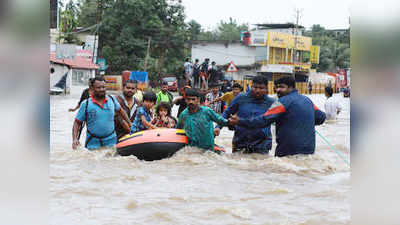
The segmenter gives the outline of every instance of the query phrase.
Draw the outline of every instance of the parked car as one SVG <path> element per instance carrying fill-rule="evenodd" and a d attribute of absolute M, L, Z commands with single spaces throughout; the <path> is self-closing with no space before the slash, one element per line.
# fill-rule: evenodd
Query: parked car
<path fill-rule="evenodd" d="M 167 76 L 162 78 L 162 82 L 167 82 L 168 86 L 168 91 L 177 91 L 178 88 L 177 79 L 175 76 Z"/>

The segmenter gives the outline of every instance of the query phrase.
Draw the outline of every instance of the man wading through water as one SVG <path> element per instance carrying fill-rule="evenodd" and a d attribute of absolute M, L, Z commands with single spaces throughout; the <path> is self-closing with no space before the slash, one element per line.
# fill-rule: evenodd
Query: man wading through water
<path fill-rule="evenodd" d="M 132 123 L 135 118 L 136 112 L 136 108 L 140 106 L 141 105 L 140 103 L 134 96 L 137 90 L 137 83 L 131 80 L 128 80 L 124 82 L 123 87 L 123 91 L 121 95 L 117 96 L 118 103 L 119 103 L 122 109 L 123 109 L 130 119 L 130 122 L 126 121 L 120 116 L 117 114 L 115 117 L 115 128 L 117 136 L 118 140 L 119 139 L 123 136 L 130 133 L 131 127 L 129 123 Z"/>
<path fill-rule="evenodd" d="M 117 138 L 114 127 L 114 116 L 116 111 L 125 121 L 129 121 L 127 114 L 122 110 L 118 102 L 111 96 L 106 96 L 106 92 L 104 79 L 97 77 L 94 79 L 92 87 L 93 95 L 82 103 L 74 121 L 72 135 L 73 140 L 72 147 L 75 150 L 80 144 L 78 137 L 78 132 L 84 121 L 87 121 L 87 130 L 85 147 L 90 150 L 102 147 L 113 147 L 117 142 Z"/>
<path fill-rule="evenodd" d="M 275 156 L 281 157 L 283 156 L 301 154 L 313 154 L 315 150 L 315 126 L 321 124 L 325 121 L 326 117 L 325 113 L 319 110 L 308 97 L 299 94 L 295 86 L 295 79 L 292 77 L 282 77 L 275 81 L 276 89 L 279 99 L 275 101 L 263 115 L 247 117 L 248 118 L 239 117 L 235 115 L 228 119 L 230 123 L 245 127 L 249 129 L 261 128 L 270 126 L 271 123 L 276 122 L 276 138 L 277 146 L 275 152 Z"/>

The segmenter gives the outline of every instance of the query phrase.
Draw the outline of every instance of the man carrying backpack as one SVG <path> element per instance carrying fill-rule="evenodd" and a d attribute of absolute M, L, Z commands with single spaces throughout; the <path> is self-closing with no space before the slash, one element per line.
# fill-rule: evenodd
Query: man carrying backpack
<path fill-rule="evenodd" d="M 200 77 L 200 70 L 199 59 L 195 59 L 195 63 L 193 65 L 193 74 L 192 72 L 193 80 L 194 80 L 192 86 L 196 88 L 199 88 L 200 80 L 199 81 Z"/>
<path fill-rule="evenodd" d="M 80 144 L 78 136 L 80 127 L 85 120 L 87 124 L 87 134 L 86 136 L 85 147 L 90 150 L 97 149 L 101 147 L 112 147 L 117 143 L 117 139 L 114 122 L 114 115 L 116 111 L 125 121 L 130 121 L 126 113 L 122 110 L 118 101 L 111 96 L 106 94 L 105 83 L 103 78 L 96 77 L 93 80 L 92 88 L 93 94 L 89 99 L 83 101 L 77 114 L 73 126 L 72 137 L 73 139 L 72 148 L 76 149 Z"/>
<path fill-rule="evenodd" d="M 209 60 L 207 57 L 204 62 L 201 64 L 200 69 L 200 75 L 201 89 L 208 89 L 208 74 L 209 64 Z"/>

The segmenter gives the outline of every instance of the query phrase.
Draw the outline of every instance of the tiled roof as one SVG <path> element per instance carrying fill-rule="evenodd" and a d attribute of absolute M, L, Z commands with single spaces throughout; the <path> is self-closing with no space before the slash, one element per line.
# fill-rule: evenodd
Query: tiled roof
<path fill-rule="evenodd" d="M 76 57 L 73 59 L 56 59 L 56 52 L 50 52 L 50 61 L 56 63 L 60 64 L 64 64 L 71 67 L 71 68 L 82 69 L 99 69 L 99 66 L 93 63 L 91 57 L 87 57 L 92 55 L 92 52 L 87 50 L 78 50 L 77 53 Z"/>

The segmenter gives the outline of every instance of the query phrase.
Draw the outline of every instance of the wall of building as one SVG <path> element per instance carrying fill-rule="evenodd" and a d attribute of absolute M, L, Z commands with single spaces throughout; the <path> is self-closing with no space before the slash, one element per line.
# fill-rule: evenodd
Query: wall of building
<path fill-rule="evenodd" d="M 91 78 L 95 77 L 95 70 L 81 69 L 73 69 L 72 72 L 72 79 L 71 79 L 73 87 L 74 86 L 87 86 L 89 78 Z"/>
<path fill-rule="evenodd" d="M 52 74 L 50 71 L 50 83 L 49 81 L 50 88 L 54 86 L 62 77 L 66 73 L 68 72 L 68 67 L 63 65 L 51 63 L 50 66 L 50 70 L 53 69 L 54 69 L 54 72 Z"/>
<path fill-rule="evenodd" d="M 232 61 L 238 66 L 242 66 L 251 65 L 255 63 L 256 50 L 255 47 L 249 47 L 245 46 L 240 43 L 233 43 L 229 44 L 219 43 L 197 43 L 192 45 L 192 60 L 199 59 L 201 64 L 205 58 L 210 58 L 210 62 L 215 61 L 217 65 L 225 65 Z"/>

